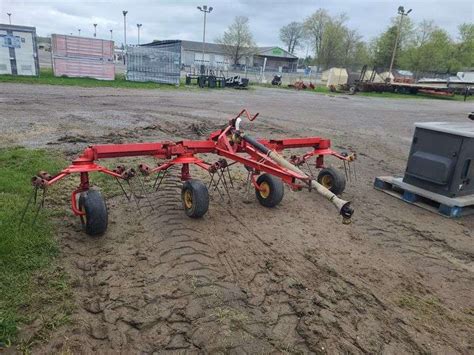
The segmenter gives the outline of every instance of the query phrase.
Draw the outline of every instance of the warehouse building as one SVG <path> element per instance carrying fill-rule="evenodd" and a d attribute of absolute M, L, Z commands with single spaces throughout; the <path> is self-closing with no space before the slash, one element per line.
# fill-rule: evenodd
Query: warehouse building
<path fill-rule="evenodd" d="M 163 41 L 155 41 L 143 46 L 154 46 L 158 47 L 163 46 L 165 47 L 175 43 L 180 45 L 181 51 L 181 56 L 182 66 L 187 67 L 197 67 L 202 64 L 210 67 L 222 69 L 230 69 L 232 63 L 224 46 L 213 43 L 205 43 L 203 52 L 203 42 L 180 40 L 165 40 Z M 240 60 L 238 64 L 241 66 L 246 66 L 251 68 L 255 67 L 262 68 L 266 57 L 266 70 L 284 72 L 295 72 L 297 67 L 298 57 L 279 47 L 256 47 L 254 52 Z"/>

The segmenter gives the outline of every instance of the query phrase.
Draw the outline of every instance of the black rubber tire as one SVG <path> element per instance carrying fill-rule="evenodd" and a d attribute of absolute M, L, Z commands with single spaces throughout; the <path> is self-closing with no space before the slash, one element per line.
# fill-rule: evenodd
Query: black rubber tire
<path fill-rule="evenodd" d="M 209 195 L 207 186 L 199 180 L 191 179 L 184 182 L 181 195 L 182 199 L 183 207 L 187 216 L 193 218 L 200 218 L 206 214 L 208 210 L 209 206 Z M 185 196 L 188 192 L 192 197 L 191 202 L 191 206 L 187 205 L 185 200 Z"/>
<path fill-rule="evenodd" d="M 90 236 L 98 236 L 102 235 L 106 232 L 108 223 L 108 213 L 105 201 L 100 192 L 96 190 L 87 190 L 89 191 L 82 192 L 79 197 L 79 209 L 85 212 L 85 218 L 81 216 L 81 222 L 83 230 Z"/>
<path fill-rule="evenodd" d="M 320 171 L 317 178 L 317 182 L 328 188 L 332 192 L 337 195 L 341 194 L 344 190 L 346 185 L 346 180 L 344 175 L 337 170 L 333 168 L 329 167 L 330 168 L 325 168 Z M 325 184 L 323 180 L 328 179 L 330 180 L 330 185 Z"/>
<path fill-rule="evenodd" d="M 257 189 L 255 190 L 257 199 L 261 205 L 270 208 L 277 206 L 282 200 L 284 195 L 284 186 L 282 180 L 272 175 L 266 173 L 259 176 L 256 183 L 260 186 L 263 182 L 264 183 L 268 184 L 269 189 L 268 196 L 262 196 L 262 192 Z"/>

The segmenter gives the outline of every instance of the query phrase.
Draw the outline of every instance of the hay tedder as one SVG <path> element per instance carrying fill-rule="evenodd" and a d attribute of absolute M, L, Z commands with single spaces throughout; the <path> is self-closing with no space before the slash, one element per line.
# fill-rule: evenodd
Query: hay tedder
<path fill-rule="evenodd" d="M 330 148 L 330 140 L 317 137 L 280 139 L 275 140 L 255 139 L 242 130 L 242 117 L 246 117 L 249 121 L 254 121 L 258 114 L 251 116 L 247 110 L 242 110 L 235 118 L 231 119 L 225 127 L 210 134 L 207 140 L 184 140 L 176 142 L 166 141 L 162 142 L 100 145 L 90 146 L 66 168 L 54 176 L 42 171 L 32 178 L 35 200 L 39 189 L 43 191 L 43 202 L 45 192 L 49 186 L 72 174 L 80 174 L 80 184 L 71 194 L 71 205 L 73 213 L 80 218 L 84 231 L 90 235 L 101 235 L 107 230 L 108 214 L 105 202 L 99 191 L 90 187 L 89 172 L 101 172 L 117 179 L 124 193 L 128 197 L 120 181 L 128 182 L 135 177 L 157 174 L 152 187 L 157 190 L 170 168 L 181 165 L 180 177 L 183 182 L 181 196 L 184 210 L 187 216 L 197 218 L 204 216 L 208 210 L 209 202 L 209 188 L 218 189 L 218 185 L 223 184 L 225 189 L 233 183 L 229 167 L 238 163 L 243 164 L 247 171 L 247 189 L 252 184 L 255 189 L 257 199 L 264 207 L 273 207 L 279 204 L 283 197 L 285 182 L 292 190 L 313 189 L 333 203 L 342 217 L 344 223 L 349 223 L 353 212 L 349 203 L 336 196 L 344 191 L 347 173 L 346 165 L 355 160 L 355 154 L 337 153 Z M 98 164 L 98 160 L 121 157 L 135 157 L 137 156 L 152 156 L 162 161 L 157 166 L 139 165 L 137 170 L 120 165 L 112 170 Z M 343 160 L 346 172 L 346 176 L 335 169 L 325 167 L 323 158 L 328 155 Z M 191 177 L 190 170 L 191 163 L 207 171 L 211 178 L 208 185 Z M 301 156 L 293 155 L 288 161 L 280 154 L 284 149 L 311 148 Z M 320 170 L 317 178 L 313 178 L 312 173 L 306 173 L 299 168 L 305 164 L 310 168 L 308 161 L 315 156 L 315 168 Z M 210 163 L 197 156 L 201 154 L 215 154 L 219 156 L 216 162 Z"/>

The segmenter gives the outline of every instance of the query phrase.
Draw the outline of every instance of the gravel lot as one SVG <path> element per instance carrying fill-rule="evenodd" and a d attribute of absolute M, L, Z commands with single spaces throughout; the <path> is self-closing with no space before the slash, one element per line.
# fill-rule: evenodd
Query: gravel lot
<path fill-rule="evenodd" d="M 186 351 L 192 352 L 267 353 L 293 352 L 300 353 L 405 353 L 409 352 L 470 353 L 474 350 L 474 262 L 474 216 L 450 220 L 395 199 L 372 188 L 374 176 L 403 174 L 414 128 L 412 123 L 423 121 L 465 121 L 473 103 L 414 99 L 399 100 L 351 96 L 331 96 L 277 89 L 233 90 L 124 90 L 2 84 L 0 88 L 0 147 L 23 146 L 59 149 L 72 157 L 89 144 L 186 138 L 203 139 L 207 133 L 225 123 L 243 107 L 260 114 L 258 120 L 243 127 L 259 137 L 322 136 L 331 139 L 336 150 L 353 150 L 358 153 L 357 180 L 349 184 L 343 197 L 353 202 L 356 212 L 352 225 L 342 225 L 332 206 L 314 193 L 285 191 L 283 203 L 273 210 L 264 209 L 254 199 L 244 204 L 243 171 L 236 171 L 237 183 L 231 203 L 213 195 L 209 212 L 202 220 L 189 220 L 180 209 L 179 182 L 169 178 L 162 191 L 151 195 L 155 209 L 144 208 L 139 212 L 121 196 L 108 200 L 110 225 L 107 234 L 99 239 L 92 239 L 81 233 L 77 220 L 72 217 L 57 222 L 64 266 L 71 275 L 78 305 L 73 324 L 56 331 L 49 342 L 37 345 L 37 351 L 59 351 L 67 349 L 77 352 L 120 350 L 125 352 Z"/>

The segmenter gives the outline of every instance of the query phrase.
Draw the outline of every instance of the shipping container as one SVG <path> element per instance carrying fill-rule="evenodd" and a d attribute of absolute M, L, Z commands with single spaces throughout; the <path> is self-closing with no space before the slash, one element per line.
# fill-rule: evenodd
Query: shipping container
<path fill-rule="evenodd" d="M 22 75 L 29 76 L 39 76 L 39 65 L 36 38 L 36 30 L 34 27 L 0 24 L 0 74 Z"/>
<path fill-rule="evenodd" d="M 53 71 L 55 76 L 81 77 L 88 77 L 103 80 L 115 80 L 114 49 L 114 42 L 109 40 L 105 40 L 93 38 L 53 34 L 52 37 L 52 59 Z"/>
<path fill-rule="evenodd" d="M 179 85 L 180 79 L 181 57 L 181 46 L 179 41 L 169 43 L 165 46 L 156 47 L 151 44 L 140 46 L 131 46 L 127 48 L 126 60 L 127 64 L 126 78 L 131 81 L 148 82 L 152 82 Z"/>

